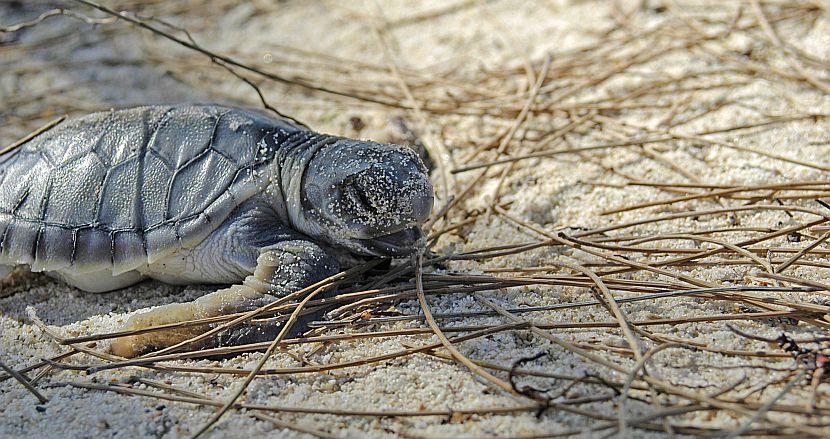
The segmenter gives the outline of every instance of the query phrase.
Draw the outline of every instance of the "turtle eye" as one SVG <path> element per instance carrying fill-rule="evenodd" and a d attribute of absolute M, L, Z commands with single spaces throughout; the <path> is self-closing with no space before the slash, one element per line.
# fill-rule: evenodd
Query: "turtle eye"
<path fill-rule="evenodd" d="M 357 174 L 353 174 L 348 176 L 339 183 L 336 185 L 339 189 L 344 190 L 353 185 L 354 181 L 356 180 Z"/>
<path fill-rule="evenodd" d="M 370 200 L 368 196 L 360 185 L 353 181 L 346 189 L 347 193 L 352 197 L 356 205 L 360 207 L 369 213 L 373 215 L 378 214 L 378 210 Z"/>

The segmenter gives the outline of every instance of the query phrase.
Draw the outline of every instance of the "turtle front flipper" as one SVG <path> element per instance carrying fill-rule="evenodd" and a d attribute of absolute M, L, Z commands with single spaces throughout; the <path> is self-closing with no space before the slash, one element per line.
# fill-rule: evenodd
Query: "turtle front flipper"
<path fill-rule="evenodd" d="M 203 296 L 192 302 L 165 305 L 147 312 L 135 315 L 128 320 L 123 330 L 132 331 L 167 324 L 200 319 L 247 311 L 258 308 L 286 295 L 325 279 L 338 271 L 338 263 L 320 247 L 310 241 L 292 240 L 283 242 L 261 249 L 255 272 L 242 283 Z M 156 349 L 171 346 L 199 335 L 210 328 L 207 324 L 121 337 L 114 340 L 111 349 L 113 354 L 128 358 Z M 221 333 L 196 347 L 256 342 L 273 335 L 273 331 L 263 331 L 246 326 L 234 328 L 227 333 Z"/>

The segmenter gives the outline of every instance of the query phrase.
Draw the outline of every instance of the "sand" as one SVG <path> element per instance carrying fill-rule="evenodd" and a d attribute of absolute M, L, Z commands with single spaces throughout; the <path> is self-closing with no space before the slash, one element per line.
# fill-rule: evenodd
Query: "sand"
<path fill-rule="evenodd" d="M 66 110 L 76 113 L 137 104 L 206 101 L 258 106 L 258 100 L 250 88 L 200 57 L 120 23 L 93 27 L 59 16 L 18 35 L 26 43 L 62 34 L 65 42 L 30 51 L 0 47 L 0 145 L 7 144 Z M 461 78 L 479 71 L 521 70 L 525 56 L 538 68 L 545 53 L 561 54 L 591 44 L 614 23 L 611 2 L 505 0 L 478 3 L 438 16 L 393 28 L 395 58 L 402 68 L 427 77 Z M 11 379 L 0 383 L 0 437 L 188 437 L 213 414 L 211 408 L 53 385 L 66 382 L 122 382 L 132 377 L 146 377 L 222 399 L 241 382 L 226 375 L 201 375 L 128 368 L 89 375 L 75 371 L 52 372 L 38 386 L 50 401 L 43 405 Z M 517 165 L 501 190 L 509 214 L 549 230 L 573 232 L 674 212 L 717 208 L 720 204 L 708 200 L 602 216 L 602 210 L 670 196 L 654 188 L 635 186 L 615 187 L 629 174 L 648 181 L 689 181 L 680 171 L 627 147 L 575 155 L 529 160 Z M 374 13 L 374 3 L 287 1 L 272 5 L 209 2 L 200 12 L 177 15 L 174 4 L 148 6 L 148 11 L 194 30 L 195 39 L 211 49 L 268 65 L 274 59 L 303 58 L 285 47 L 314 51 L 383 67 L 387 62 L 367 14 Z M 284 375 L 254 380 L 245 397 L 248 402 L 286 406 L 390 410 L 449 409 L 511 406 L 517 399 L 490 386 L 461 366 L 420 354 L 401 359 L 326 373 Z M 161 304 L 192 299 L 206 290 L 147 283 L 109 294 L 87 294 L 23 269 L 0 286 L 0 361 L 18 369 L 64 351 L 26 318 L 27 306 L 64 337 L 115 331 L 132 314 Z M 429 114 L 427 128 L 410 112 L 269 84 L 263 85 L 271 103 L 320 131 L 383 141 L 397 141 L 403 136 L 392 119 L 403 116 L 409 126 L 441 134 L 455 163 L 512 123 L 508 118 Z M 279 414 L 277 418 L 344 437 L 510 437 L 540 435 L 591 427 L 597 422 L 559 409 L 544 412 L 463 417 L 385 418 Z M 766 114 L 830 113 L 830 98 L 810 86 L 760 75 L 737 87 L 688 92 L 689 107 L 680 109 L 680 116 L 694 115 L 697 102 L 725 101 L 724 107 L 682 126 L 681 132 L 693 133 L 755 121 L 761 108 Z M 722 146 L 677 142 L 655 145 L 656 152 L 705 183 L 744 184 L 826 179 L 825 172 Z M 663 380 L 707 394 L 743 378 L 745 392 L 768 382 L 770 372 L 760 369 L 719 367 L 740 364 L 793 365 L 789 358 L 751 360 L 704 351 L 667 349 L 655 355 L 653 369 Z M 509 367 L 516 359 L 544 352 L 550 354 L 527 366 L 555 374 L 601 373 L 609 380 L 625 379 L 525 331 L 514 330 L 460 344 L 465 356 Z M 807 120 L 709 137 L 826 165 L 829 127 L 826 119 Z M 637 66 L 563 103 L 581 102 L 634 88 L 646 78 L 714 68 L 717 64 L 698 53 L 678 52 Z M 444 254 L 538 239 L 495 214 L 442 238 L 435 250 Z M 675 298 L 638 302 L 621 306 L 629 319 L 669 318 L 737 312 L 734 303 Z M 690 323 L 654 328 L 663 335 L 693 340 L 713 348 L 780 351 L 777 347 L 736 337 L 721 323 Z M 309 357 L 316 363 L 343 362 L 402 349 L 402 343 L 424 344 L 438 339 L 426 335 L 334 343 Z M 479 274 L 486 268 L 544 265 L 553 261 L 598 261 L 583 253 L 555 246 L 482 262 L 453 262 L 445 270 Z M 544 305 L 594 299 L 585 288 L 535 286 L 488 292 L 486 296 L 506 307 Z M 780 28 L 781 37 L 820 60 L 830 59 L 830 21 L 825 10 L 814 22 Z M 232 411 L 206 437 L 308 436 Z M 734 13 L 739 2 L 712 9 L 703 2 L 684 2 L 665 13 L 653 6 L 637 13 L 632 23 L 643 28 L 671 19 L 678 11 L 719 17 Z M 569 330 L 560 334 L 572 341 L 606 346 L 597 352 L 630 369 L 633 359 L 613 354 L 613 348 L 627 346 L 620 330 Z M 625 232 L 639 235 L 729 226 L 727 214 L 633 227 Z M 721 285 L 745 284 L 756 267 L 717 265 L 676 271 Z M 614 320 L 601 306 L 532 313 L 525 316 L 540 322 L 585 322 Z M 704 411 L 673 418 L 675 423 L 713 428 L 736 428 L 744 419 L 724 411 Z M 447 6 L 441 1 L 383 2 L 381 11 L 389 23 Z M 801 223 L 812 216 L 771 211 L 741 213 L 740 225 L 764 227 Z M 485 309 L 468 294 L 429 298 L 434 314 Z M 812 334 L 804 326 L 773 320 L 738 325 L 757 334 L 774 338 L 784 330 L 797 335 Z M 1 3 L 0 22 L 5 25 L 33 18 L 50 7 L 36 4 L 17 7 Z M 498 173 L 476 189 L 462 207 L 469 212 L 488 208 L 498 182 Z M 228 359 L 173 362 L 180 365 L 253 367 L 262 354 L 252 353 Z M 543 127 L 560 127 L 569 120 L 561 114 L 533 116 L 522 136 L 538 135 Z M 654 126 L 670 109 L 626 112 L 620 118 L 630 124 Z M 577 130 L 580 146 L 617 140 L 588 126 Z M 366 84 L 398 90 L 388 74 L 366 70 Z M 826 271 L 815 267 L 794 267 L 787 274 L 821 282 Z M 616 418 L 617 398 L 580 407 Z M 732 50 L 749 50 L 761 43 L 737 34 L 726 43 Z M 779 402 L 803 406 L 809 393 L 802 387 L 783 396 Z M 267 367 L 298 366 L 300 362 L 280 351 L 266 363 Z M 825 293 L 787 293 L 787 299 L 825 303 Z M 630 400 L 625 404 L 629 418 L 653 411 L 649 405 Z M 334 86 L 345 82 L 343 74 L 323 70 L 314 73 Z M 565 382 L 529 377 L 521 382 L 561 389 Z M 501 323 L 497 317 L 448 321 L 447 325 Z M 417 300 L 396 304 L 397 312 L 419 313 Z M 567 397 L 588 396 L 606 389 L 584 386 Z M 756 394 L 766 401 L 782 388 L 778 384 Z M 418 323 L 377 324 L 374 329 L 416 327 Z M 788 244 L 783 236 L 769 245 L 807 246 L 812 240 Z M 414 94 L 426 100 L 435 89 L 414 87 Z M 175 58 L 188 68 L 165 67 L 163 60 Z M 460 188 L 478 173 L 458 174 Z M 729 235 L 734 241 L 755 236 L 750 231 Z M 82 365 L 98 360 L 78 355 L 71 360 Z M 725 73 L 715 77 L 723 81 L 747 78 Z M 664 245 L 688 248 L 693 242 L 671 241 Z M 637 280 L 659 280 L 663 277 L 638 273 Z M 635 430 L 636 438 L 666 433 Z M 794 422 L 786 414 L 774 413 L 780 423 Z M 830 388 L 823 383 L 818 389 L 821 402 Z M 491 150 L 473 162 L 497 158 Z M 356 116 L 366 127 L 355 130 Z M 115 8 L 131 9 L 126 1 Z"/>

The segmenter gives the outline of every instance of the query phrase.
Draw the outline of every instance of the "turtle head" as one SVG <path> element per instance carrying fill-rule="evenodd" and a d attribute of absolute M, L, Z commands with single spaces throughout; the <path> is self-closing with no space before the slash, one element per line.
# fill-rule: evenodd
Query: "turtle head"
<path fill-rule="evenodd" d="M 399 257 L 410 254 L 425 242 L 420 227 L 429 217 L 433 204 L 433 190 L 425 165 L 415 152 L 403 146 L 347 139 L 340 139 L 317 152 L 307 166 L 302 187 L 305 219 L 314 225 L 320 237 L 359 254 L 377 256 Z"/>

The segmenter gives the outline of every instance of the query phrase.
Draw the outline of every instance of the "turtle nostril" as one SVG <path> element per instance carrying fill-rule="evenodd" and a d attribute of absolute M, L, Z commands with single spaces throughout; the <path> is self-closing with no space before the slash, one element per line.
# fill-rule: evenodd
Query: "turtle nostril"
<path fill-rule="evenodd" d="M 434 201 L 431 193 L 427 194 L 414 196 L 412 201 L 413 215 L 413 219 L 420 223 L 426 222 L 431 213 Z"/>
<path fill-rule="evenodd" d="M 426 222 L 429 218 L 434 204 L 433 188 L 427 176 L 423 175 L 418 175 L 410 178 L 405 186 L 407 189 L 409 201 L 412 211 L 412 218 L 415 222 L 422 223 Z"/>

